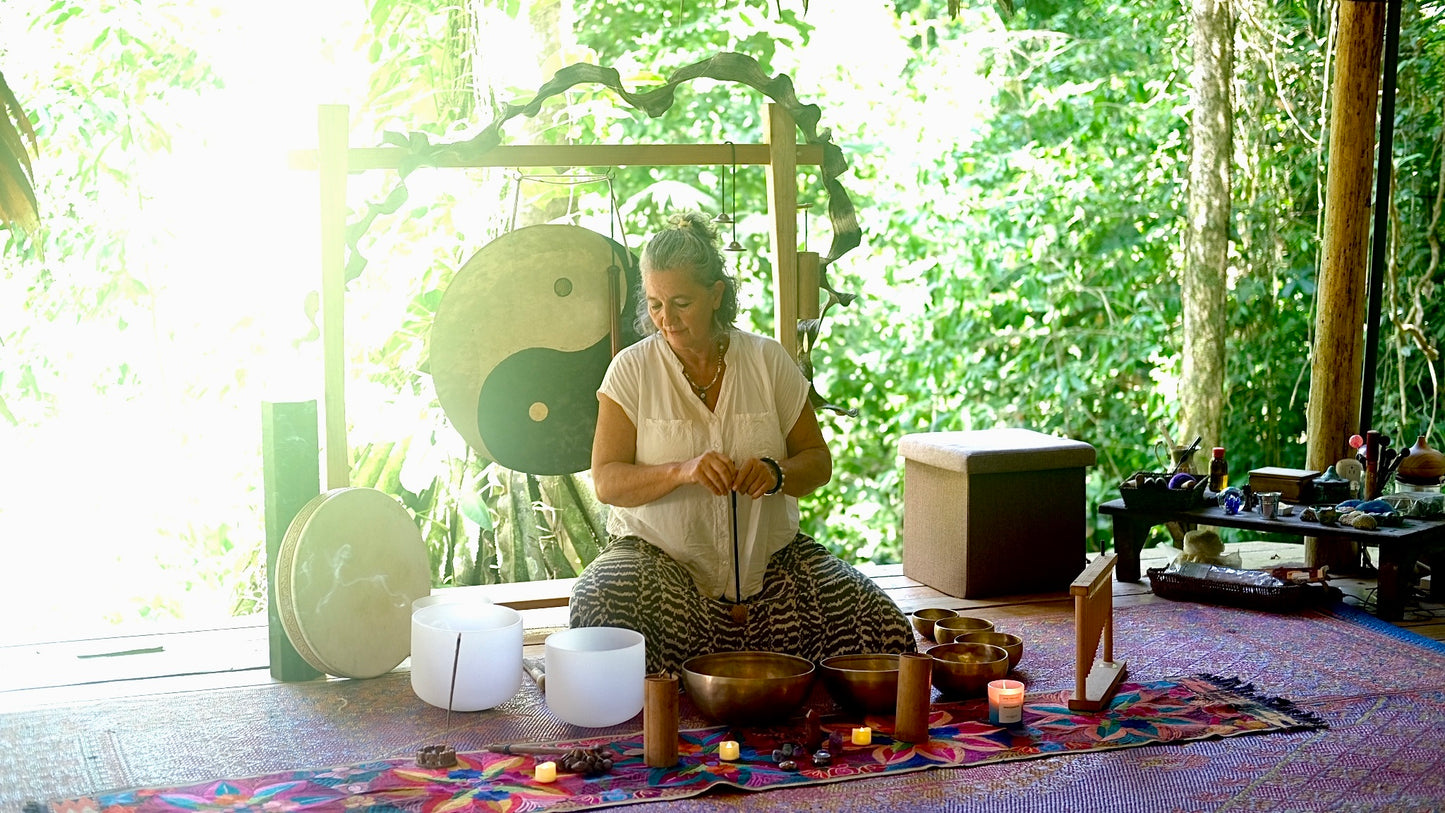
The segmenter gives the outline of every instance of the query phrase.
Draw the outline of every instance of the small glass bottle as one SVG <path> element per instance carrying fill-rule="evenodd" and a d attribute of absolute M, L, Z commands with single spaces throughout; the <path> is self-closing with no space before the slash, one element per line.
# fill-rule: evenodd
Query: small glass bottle
<path fill-rule="evenodd" d="M 1209 468 L 1209 490 L 1218 493 L 1227 488 L 1229 479 L 1227 463 L 1225 459 L 1225 449 L 1221 447 L 1214 447 L 1212 451 L 1212 457 Z"/>

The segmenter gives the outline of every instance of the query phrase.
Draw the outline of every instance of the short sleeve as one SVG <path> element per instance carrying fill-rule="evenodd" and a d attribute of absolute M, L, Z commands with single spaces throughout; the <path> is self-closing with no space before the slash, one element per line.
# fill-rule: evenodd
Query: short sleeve
<path fill-rule="evenodd" d="M 779 420 L 779 429 L 785 438 L 791 431 L 808 400 L 810 385 L 796 361 L 776 341 L 766 340 L 763 345 L 765 367 L 772 378 L 776 409 Z"/>
<path fill-rule="evenodd" d="M 613 359 L 606 372 L 598 391 L 599 395 L 606 395 L 621 407 L 636 427 L 638 421 L 643 344 L 639 342 L 626 348 Z"/>

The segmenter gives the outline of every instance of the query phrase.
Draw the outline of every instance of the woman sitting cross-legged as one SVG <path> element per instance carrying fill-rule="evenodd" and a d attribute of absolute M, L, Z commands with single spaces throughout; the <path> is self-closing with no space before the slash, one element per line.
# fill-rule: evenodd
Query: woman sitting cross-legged
<path fill-rule="evenodd" d="M 581 573 L 571 596 L 571 626 L 619 626 L 645 635 L 648 671 L 676 670 L 689 657 L 717 652 L 756 650 L 793 654 L 816 661 L 835 654 L 913 651 L 913 632 L 905 616 L 878 586 L 799 530 L 798 498 L 823 486 L 831 477 L 832 459 L 809 401 L 809 384 L 794 361 L 777 341 L 732 327 L 737 311 L 736 282 L 725 273 L 715 230 L 700 213 L 679 215 L 645 247 L 641 260 L 643 294 L 639 326 L 648 336 L 615 356 L 599 389 L 599 412 L 591 471 L 599 500 L 611 505 L 608 547 Z"/>

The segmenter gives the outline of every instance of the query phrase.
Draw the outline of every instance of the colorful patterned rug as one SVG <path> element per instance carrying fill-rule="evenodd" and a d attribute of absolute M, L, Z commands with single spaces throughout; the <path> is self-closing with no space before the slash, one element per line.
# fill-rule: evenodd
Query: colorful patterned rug
<path fill-rule="evenodd" d="M 1177 676 L 1208 672 L 1232 675 L 1256 687 L 1204 682 L 1199 692 L 1289 696 L 1293 710 L 1251 701 L 1265 720 L 1282 714 L 1305 727 L 1258 736 L 1193 739 L 1162 729 L 1167 747 L 1060 749 L 1054 759 L 1007 753 L 1017 735 L 981 732 L 967 742 L 990 744 L 966 770 L 883 770 L 874 749 L 841 755 L 830 768 L 856 771 L 855 756 L 872 772 L 846 782 L 779 783 L 768 793 L 750 793 L 719 785 L 712 792 L 664 802 L 635 801 L 627 813 L 759 810 L 1032 811 L 1387 810 L 1445 810 L 1445 647 L 1343 606 L 1290 616 L 1180 602 L 1116 609 L 1116 654 L 1129 661 L 1132 697 Z M 18 809 L 25 800 L 56 800 L 41 808 L 99 810 L 99 796 L 109 788 L 148 786 L 203 787 L 217 778 L 310 773 L 323 766 L 353 766 L 328 779 L 334 788 L 366 783 L 411 757 L 421 745 L 447 741 L 465 753 L 490 742 L 625 739 L 640 729 L 640 719 L 611 730 L 576 729 L 536 711 L 541 699 L 529 681 L 511 702 L 488 712 L 454 716 L 447 732 L 444 712 L 416 701 L 402 672 L 372 680 L 283 684 L 119 699 L 97 704 L 0 713 L 0 810 Z M 1072 687 L 1073 618 L 1061 615 L 992 619 L 1027 642 L 1019 674 L 1030 686 L 1030 731 L 1043 721 L 1049 695 Z M 980 724 L 981 708 L 936 706 L 936 724 Z M 528 773 L 527 758 L 487 758 L 461 770 Z M 234 797 L 235 809 L 302 809 L 282 797 L 247 805 Z M 695 758 L 721 730 L 697 731 L 688 750 Z M 772 771 L 768 760 L 749 761 L 731 769 L 751 775 Z M 1123 721 L 1111 735 L 1124 742 L 1141 734 Z M 887 750 L 885 721 L 877 721 L 878 748 Z M 698 766 L 693 781 L 712 781 L 713 771 Z M 683 725 L 704 725 L 684 709 Z M 769 755 L 765 738 L 747 743 Z M 1310 714 L 1329 728 L 1309 730 Z M 367 808 L 366 796 L 348 800 Z M 419 799 L 404 809 L 426 809 Z"/>
<path fill-rule="evenodd" d="M 600 748 L 614 760 L 612 771 L 597 775 L 561 774 L 553 782 L 541 783 L 534 776 L 536 764 L 549 758 L 478 752 L 458 754 L 459 765 L 450 769 L 425 769 L 406 759 L 209 782 L 185 787 L 130 790 L 61 802 L 56 811 L 264 810 L 338 810 L 347 809 L 437 811 L 472 809 L 504 811 L 564 811 L 689 797 L 721 785 L 755 791 L 949 767 L 1275 731 L 1313 730 L 1323 724 L 1284 701 L 1256 697 L 1251 686 L 1204 677 L 1124 685 L 1107 710 L 1095 713 L 1070 712 L 1065 691 L 1025 704 L 1023 723 L 1011 728 L 990 724 L 985 700 L 936 704 L 930 717 L 930 742 L 915 745 L 892 740 L 889 716 L 863 719 L 880 733 L 869 745 L 854 745 L 843 736 L 858 720 L 822 726 L 832 735 L 828 763 L 819 767 L 800 755 L 801 767 L 789 769 L 777 761 L 776 750 L 801 736 L 800 730 L 779 729 L 734 731 L 722 726 L 683 733 L 678 764 L 671 769 L 651 769 L 644 763 L 641 736 L 574 740 L 556 744 L 559 753 L 574 748 Z M 719 743 L 733 738 L 743 743 L 739 761 L 719 760 Z"/>

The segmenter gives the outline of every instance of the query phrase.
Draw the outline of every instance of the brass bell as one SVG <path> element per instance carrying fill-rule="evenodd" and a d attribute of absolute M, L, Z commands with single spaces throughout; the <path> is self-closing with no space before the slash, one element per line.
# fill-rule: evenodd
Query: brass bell
<path fill-rule="evenodd" d="M 728 245 L 724 247 L 724 251 L 735 252 L 742 252 L 746 250 L 738 241 L 734 239 Z"/>

